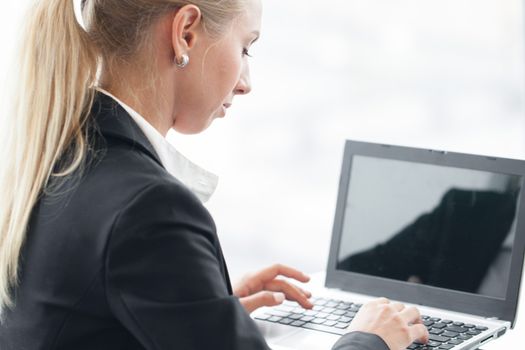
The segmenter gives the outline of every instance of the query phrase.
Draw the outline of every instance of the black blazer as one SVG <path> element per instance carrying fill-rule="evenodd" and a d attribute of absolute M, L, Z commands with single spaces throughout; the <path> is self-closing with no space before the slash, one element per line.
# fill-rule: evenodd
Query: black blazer
<path fill-rule="evenodd" d="M 256 326 L 232 292 L 227 270 L 212 218 L 196 196 L 163 168 L 151 144 L 131 118 L 114 100 L 104 94 L 97 94 L 92 110 L 90 133 L 92 146 L 84 170 L 71 175 L 61 185 L 51 184 L 33 210 L 21 259 L 19 287 L 15 291 L 16 306 L 4 312 L 0 330 L 0 350 L 43 350 L 72 349 L 76 350 L 197 349 L 267 350 L 267 346 Z M 387 349 L 381 338 L 369 334 L 353 333 L 342 338 L 337 349 Z"/>

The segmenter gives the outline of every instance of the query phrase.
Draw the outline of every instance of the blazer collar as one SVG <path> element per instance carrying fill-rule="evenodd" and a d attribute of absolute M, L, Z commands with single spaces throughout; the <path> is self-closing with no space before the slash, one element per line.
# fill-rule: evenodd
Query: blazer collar
<path fill-rule="evenodd" d="M 163 167 L 162 163 L 154 148 L 140 128 L 120 104 L 108 96 L 97 91 L 95 94 L 94 102 L 91 110 L 91 114 L 94 119 L 101 134 L 105 137 L 118 139 L 139 148 L 147 154 Z"/>

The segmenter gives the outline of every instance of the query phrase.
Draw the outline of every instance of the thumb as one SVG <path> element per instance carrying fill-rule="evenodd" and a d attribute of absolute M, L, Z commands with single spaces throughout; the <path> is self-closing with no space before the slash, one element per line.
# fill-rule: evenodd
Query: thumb
<path fill-rule="evenodd" d="M 239 299 L 241 303 L 248 313 L 250 313 L 261 307 L 266 306 L 274 306 L 282 304 L 285 299 L 285 295 L 279 292 L 275 293 L 266 291 L 264 291 L 245 297 Z"/>

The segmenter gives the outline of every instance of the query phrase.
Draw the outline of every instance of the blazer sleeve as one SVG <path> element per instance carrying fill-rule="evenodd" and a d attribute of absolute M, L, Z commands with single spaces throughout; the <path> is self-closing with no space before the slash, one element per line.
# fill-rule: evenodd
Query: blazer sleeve
<path fill-rule="evenodd" d="M 382 338 L 374 334 L 362 332 L 352 332 L 347 334 L 340 338 L 338 342 L 333 346 L 332 350 L 389 350 L 389 348 Z"/>
<path fill-rule="evenodd" d="M 245 311 L 237 298 L 229 293 L 227 283 L 222 270 L 222 256 L 213 221 L 205 208 L 188 190 L 175 184 L 150 186 L 139 193 L 121 211 L 115 221 L 106 251 L 105 268 L 107 301 L 114 315 L 135 338 L 148 350 L 194 349 L 265 350 L 269 349 L 253 321 Z"/>

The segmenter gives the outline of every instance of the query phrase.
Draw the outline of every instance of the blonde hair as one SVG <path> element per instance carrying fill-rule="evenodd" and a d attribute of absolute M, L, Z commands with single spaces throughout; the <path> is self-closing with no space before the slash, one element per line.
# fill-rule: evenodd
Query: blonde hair
<path fill-rule="evenodd" d="M 12 293 L 18 282 L 18 269 L 21 250 L 23 246 L 30 217 L 34 207 L 52 179 L 64 178 L 83 166 L 89 144 L 86 134 L 89 115 L 94 96 L 93 87 L 97 85 L 97 73 L 120 64 L 132 64 L 141 50 L 147 47 L 148 37 L 152 24 L 162 16 L 191 3 L 201 9 L 203 27 L 211 35 L 220 35 L 231 21 L 246 8 L 243 0 L 83 0 L 83 12 L 87 32 L 80 26 L 76 19 L 72 0 L 40 0 L 33 5 L 27 20 L 20 61 L 20 72 L 15 111 L 5 126 L 9 132 L 3 145 L 4 155 L 0 169 L 0 277 L 0 310 L 14 305 Z M 58 161 L 65 158 L 66 162 L 58 169 Z"/>

